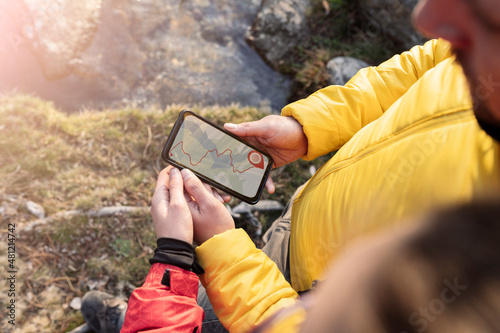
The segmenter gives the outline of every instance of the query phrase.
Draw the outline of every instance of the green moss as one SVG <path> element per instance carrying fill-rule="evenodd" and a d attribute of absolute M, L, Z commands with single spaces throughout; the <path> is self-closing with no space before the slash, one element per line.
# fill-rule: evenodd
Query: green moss
<path fill-rule="evenodd" d="M 126 205 L 148 207 L 154 190 L 157 174 L 165 165 L 158 157 L 181 108 L 174 106 L 161 110 L 148 110 L 126 109 L 91 111 L 68 115 L 60 112 L 51 104 L 29 96 L 16 95 L 0 98 L 1 127 L 0 132 L 0 157 L 0 187 L 8 195 L 34 201 L 43 206 L 49 215 L 69 210 L 94 211 L 106 206 Z M 134 285 L 141 285 L 150 267 L 149 261 L 155 246 L 155 234 L 150 215 L 147 211 L 142 213 L 100 217 L 76 216 L 57 219 L 31 232 L 21 232 L 19 242 L 24 245 L 19 257 L 34 263 L 34 269 L 23 278 L 38 292 L 54 283 L 70 297 L 82 296 L 87 290 L 89 280 L 104 281 L 109 292 L 120 282 L 129 282 Z M 285 205 L 296 187 L 309 179 L 309 165 L 320 163 L 320 159 L 314 162 L 298 161 L 272 172 L 278 190 L 272 195 L 265 193 L 264 198 L 281 201 Z M 267 114 L 256 108 L 232 105 L 225 107 L 194 107 L 194 111 L 221 125 L 226 122 L 238 123 L 262 118 Z M 30 222 L 34 218 L 22 207 L 17 210 L 16 221 Z M 81 323 L 80 319 L 71 317 L 69 322 L 56 323 L 58 332 Z M 265 226 L 275 219 L 272 215 L 261 214 L 259 218 Z M 26 311 L 36 312 L 37 308 L 33 307 Z M 19 289 L 29 290 L 28 284 Z M 239 203 L 233 198 L 232 205 Z"/>
<path fill-rule="evenodd" d="M 128 257 L 131 253 L 131 242 L 129 239 L 117 238 L 110 244 L 111 248 L 115 251 L 115 255 L 121 256 L 124 257 Z"/>
<path fill-rule="evenodd" d="M 52 232 L 47 233 L 54 242 L 67 245 L 68 244 L 77 244 L 84 235 L 85 228 L 88 226 L 88 218 L 85 216 L 77 216 L 66 219 L 59 219 L 53 222 L 52 223 Z"/>
<path fill-rule="evenodd" d="M 63 331 L 64 332 L 69 332 L 85 323 L 85 320 L 82 315 L 80 311 L 67 311 L 65 318 L 65 327 Z"/>

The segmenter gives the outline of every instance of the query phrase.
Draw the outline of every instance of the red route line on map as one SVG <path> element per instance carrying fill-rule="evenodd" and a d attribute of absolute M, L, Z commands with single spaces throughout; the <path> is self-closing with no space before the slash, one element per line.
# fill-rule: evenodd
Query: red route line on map
<path fill-rule="evenodd" d="M 180 141 L 178 144 L 173 147 L 170 151 L 170 156 L 172 156 L 172 152 L 177 146 L 181 145 L 181 149 L 184 154 L 188 156 L 189 156 L 189 162 L 193 167 L 197 165 L 211 152 L 216 152 L 217 157 L 219 157 L 224 154 L 228 151 L 230 152 L 229 154 L 231 161 L 231 165 L 233 170 L 233 174 L 237 172 L 241 174 L 253 168 L 255 168 L 255 166 L 250 167 L 242 171 L 236 170 L 233 164 L 232 151 L 231 149 L 227 149 L 221 153 L 219 154 L 217 149 L 209 150 L 206 153 L 197 163 L 193 164 L 191 155 L 185 151 L 183 145 L 183 141 Z"/>

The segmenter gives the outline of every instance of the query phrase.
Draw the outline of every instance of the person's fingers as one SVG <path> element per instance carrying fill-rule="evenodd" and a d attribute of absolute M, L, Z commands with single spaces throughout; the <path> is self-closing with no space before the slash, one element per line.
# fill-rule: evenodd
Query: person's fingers
<path fill-rule="evenodd" d="M 158 176 L 154 194 L 152 198 L 152 205 L 151 209 L 153 210 L 153 207 L 158 206 L 162 202 L 169 202 L 170 198 L 169 193 L 169 185 L 168 187 L 169 179 L 169 172 L 172 167 L 167 167 L 160 172 Z"/>
<path fill-rule="evenodd" d="M 212 193 L 213 196 L 222 203 L 224 203 L 224 201 L 223 199 L 216 189 L 209 185 L 210 184 L 203 183 L 208 192 Z"/>
<path fill-rule="evenodd" d="M 223 199 L 223 202 L 226 203 L 230 201 L 232 197 L 229 195 L 225 193 L 220 193 Z"/>
<path fill-rule="evenodd" d="M 267 190 L 269 194 L 273 194 L 275 191 L 275 186 L 271 176 L 269 176 L 266 181 L 265 187 Z"/>
<path fill-rule="evenodd" d="M 170 198 L 170 202 L 177 202 L 177 203 L 185 201 L 184 196 L 183 184 L 183 180 L 182 178 L 179 170 L 175 168 L 170 169 L 169 178 L 169 184 Z"/>
<path fill-rule="evenodd" d="M 214 197 L 211 192 L 209 192 L 205 186 L 198 177 L 197 177 L 188 169 L 183 169 L 181 172 L 184 182 L 184 186 L 187 193 L 200 205 L 205 205 L 209 203 L 209 200 Z"/>
<path fill-rule="evenodd" d="M 238 136 L 244 136 L 242 137 L 249 136 L 266 137 L 269 135 L 269 131 L 271 127 L 271 123 L 269 122 L 269 118 L 265 117 L 257 121 L 248 122 L 244 122 L 239 124 L 228 123 L 224 124 L 224 128 L 228 131 Z"/>
<path fill-rule="evenodd" d="M 155 192 L 161 189 L 164 190 L 165 190 L 165 186 L 167 190 L 168 188 L 168 186 L 167 185 L 169 181 L 169 174 L 170 170 L 174 167 L 171 166 L 168 166 L 161 171 L 158 176 L 156 185 Z"/>
<path fill-rule="evenodd" d="M 207 191 L 211 192 L 212 191 L 212 187 L 208 184 L 203 182 L 204 187 L 208 190 Z"/>
<path fill-rule="evenodd" d="M 222 203 L 224 203 L 224 200 L 220 193 L 214 188 L 211 188 L 213 196 Z"/>
<path fill-rule="evenodd" d="M 205 183 L 203 183 L 208 192 L 212 194 L 215 198 L 223 203 L 224 202 L 222 198 L 215 188 L 211 187 L 211 186 Z"/>
<path fill-rule="evenodd" d="M 190 195 L 185 191 L 184 192 L 184 197 L 186 201 L 188 204 L 189 206 L 192 203 L 196 204 L 196 203 Z"/>

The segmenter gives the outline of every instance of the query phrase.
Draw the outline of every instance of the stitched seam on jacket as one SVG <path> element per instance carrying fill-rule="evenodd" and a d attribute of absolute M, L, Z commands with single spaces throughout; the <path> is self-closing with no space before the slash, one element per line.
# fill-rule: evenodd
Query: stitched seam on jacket
<path fill-rule="evenodd" d="M 443 112 L 438 115 L 434 115 L 423 119 L 385 137 L 359 152 L 354 155 L 338 161 L 326 172 L 322 178 L 317 180 L 313 183 L 305 188 L 295 200 L 294 202 L 299 202 L 301 198 L 313 189 L 325 178 L 329 176 L 333 173 L 343 169 L 366 157 L 385 148 L 377 149 L 377 146 L 384 144 L 391 145 L 391 139 L 392 140 L 400 136 L 406 132 L 421 126 L 427 122 L 434 120 L 438 120 L 442 118 L 446 118 L 450 116 L 456 116 L 457 118 L 444 123 L 446 125 L 450 125 L 455 123 L 458 121 L 464 121 L 464 119 L 468 121 L 475 119 L 475 117 L 470 108 L 465 108 L 462 106 L 460 107 L 451 109 Z M 443 125 L 441 124 L 432 124 L 429 126 L 421 129 L 424 130 L 434 128 L 432 125 Z M 462 119 L 461 115 L 468 112 L 472 112 L 469 116 L 465 115 Z M 340 166 L 338 164 L 346 164 Z M 399 140 L 395 140 L 394 143 L 398 141 Z"/>
<path fill-rule="evenodd" d="M 263 253 L 262 250 L 256 248 L 252 248 L 252 249 L 246 252 L 242 255 L 240 256 L 240 260 L 233 262 L 232 261 L 230 265 L 225 265 L 220 269 L 216 271 L 218 271 L 227 272 L 225 271 L 229 270 L 240 263 L 248 260 L 254 255 L 256 255 L 260 253 Z M 206 281 L 206 285 L 208 288 L 208 285 L 219 278 L 224 273 L 219 273 L 221 274 L 212 274 L 212 278 L 208 281 Z"/>
<path fill-rule="evenodd" d="M 330 116 L 333 120 L 335 124 L 336 130 L 337 128 L 336 134 L 337 132 L 337 139 L 336 137 L 337 142 L 336 142 L 335 146 L 339 146 L 340 144 L 340 129 L 338 125 L 338 123 L 334 116 L 332 111 L 328 105 L 322 98 L 318 96 L 313 96 L 317 98 L 325 105 L 326 109 L 330 115 Z M 306 154 L 307 156 L 307 153 Z"/>

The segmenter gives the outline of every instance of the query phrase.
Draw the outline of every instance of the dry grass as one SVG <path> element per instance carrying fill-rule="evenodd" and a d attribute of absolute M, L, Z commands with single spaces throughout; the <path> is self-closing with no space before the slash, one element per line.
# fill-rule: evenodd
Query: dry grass
<path fill-rule="evenodd" d="M 159 156 L 165 140 L 181 108 L 174 105 L 165 110 L 149 110 L 130 109 L 91 111 L 68 115 L 59 111 L 50 103 L 25 95 L 0 96 L 0 190 L 2 226 L 0 252 L 6 253 L 7 223 L 16 223 L 16 265 L 18 269 L 16 285 L 16 332 L 65 332 L 84 322 L 80 314 L 69 306 L 71 300 L 94 288 L 129 297 L 132 287 L 141 285 L 149 268 L 148 260 L 151 256 L 155 245 L 154 233 L 148 212 L 100 217 L 81 215 L 66 217 L 54 214 L 70 210 L 95 210 L 107 206 L 149 206 L 157 174 L 164 166 Z M 292 191 L 309 177 L 309 162 L 300 161 L 273 171 L 278 193 L 265 197 L 286 203 Z M 257 108 L 228 107 L 194 108 L 194 111 L 221 124 L 228 121 L 239 122 L 258 119 L 266 115 Z M 37 202 L 53 220 L 30 231 L 22 228 L 37 219 L 26 210 L 27 200 Z M 4 293 L 0 298 L 2 318 L 6 318 L 4 309 L 9 300 Z M 6 271 L 6 256 L 2 255 L 1 270 Z M 5 290 L 6 282 L 2 280 L 0 287 Z M 270 217 L 260 216 L 264 223 Z"/>
<path fill-rule="evenodd" d="M 349 56 L 361 59 L 372 65 L 377 65 L 389 58 L 394 54 L 404 51 L 402 47 L 382 33 L 367 33 L 365 29 L 367 21 L 360 14 L 358 1 L 340 0 L 312 0 L 312 9 L 309 15 L 309 27 L 311 31 L 311 38 L 289 52 L 280 67 L 280 71 L 289 75 L 295 79 L 292 89 L 292 94 L 289 100 L 291 102 L 306 97 L 310 94 L 328 85 L 328 75 L 326 67 L 329 60 L 338 56 Z"/>
<path fill-rule="evenodd" d="M 148 260 L 155 245 L 151 219 L 148 213 L 124 214 L 98 218 L 85 215 L 63 217 L 56 214 L 70 210 L 95 210 L 107 206 L 149 206 L 157 174 L 164 166 L 160 158 L 160 151 L 181 107 L 172 106 L 164 110 L 121 109 L 117 110 L 89 111 L 68 115 L 57 110 L 51 103 L 25 95 L 0 96 L 0 216 L 3 221 L 0 236 L 0 269 L 7 272 L 7 223 L 16 223 L 16 266 L 18 270 L 16 285 L 16 332 L 66 332 L 84 322 L 82 316 L 69 306 L 70 302 L 90 289 L 98 289 L 128 297 L 133 286 L 141 285 L 149 268 Z M 380 35 L 368 42 L 355 32 L 360 23 L 355 2 L 340 0 L 315 0 L 310 19 L 313 38 L 293 51 L 280 69 L 296 79 L 291 100 L 302 98 L 327 84 L 326 64 L 332 56 L 349 55 L 376 64 L 398 51 L 397 47 Z M 277 200 L 285 204 L 295 189 L 309 178 L 309 168 L 311 164 L 318 168 L 329 156 L 310 162 L 298 161 L 273 171 L 272 175 L 277 189 L 275 195 L 264 194 L 263 198 Z M 247 121 L 261 118 L 266 114 L 255 108 L 243 108 L 235 105 L 229 107 L 193 108 L 194 111 L 218 123 Z M 24 226 L 37 219 L 26 210 L 27 200 L 39 203 L 53 220 L 31 231 L 22 230 Z M 0 296 L 0 314 L 6 319 L 6 305 L 9 300 L 3 292 Z M 265 227 L 275 217 L 262 214 L 258 217 Z M 1 279 L 0 290 L 7 290 L 7 280 Z M 325 2 L 330 10 L 325 13 Z"/>

